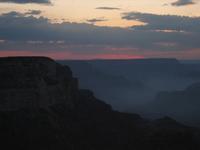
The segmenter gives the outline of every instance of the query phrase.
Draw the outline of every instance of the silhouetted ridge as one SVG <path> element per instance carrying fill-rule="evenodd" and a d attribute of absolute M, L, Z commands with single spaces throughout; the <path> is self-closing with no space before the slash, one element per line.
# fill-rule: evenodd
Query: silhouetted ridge
<path fill-rule="evenodd" d="M 186 88 L 185 91 L 196 92 L 200 92 L 200 83 L 195 83 L 191 85 Z"/>
<path fill-rule="evenodd" d="M 200 83 L 194 83 L 183 90 L 171 91 L 162 91 L 158 93 L 155 99 L 155 102 L 162 104 L 160 107 L 165 105 L 166 107 L 166 104 L 173 104 L 173 107 L 177 107 L 177 109 L 179 105 L 180 107 L 186 105 L 188 106 L 198 104 L 197 107 L 199 106 L 200 102 L 199 100 L 200 96 Z"/>
<path fill-rule="evenodd" d="M 182 127 L 184 127 L 182 128 L 187 127 L 179 123 L 175 120 L 167 116 L 156 120 L 152 123 L 154 123 L 154 125 L 161 127 L 165 127 L 169 128 L 169 127 L 173 129 L 176 128 L 174 129 Z"/>
<path fill-rule="evenodd" d="M 200 83 L 196 83 L 192 84 L 183 90 L 168 91 L 164 91 L 160 92 L 156 95 L 155 100 L 149 105 L 153 111 L 159 112 L 159 113 L 163 114 L 168 115 L 188 124 L 190 124 L 198 126 L 200 125 L 199 116 L 200 118 L 200 109 L 199 111 L 200 103 Z"/>
<path fill-rule="evenodd" d="M 131 63 L 129 62 L 138 63 L 157 63 L 155 64 L 160 63 L 169 63 L 176 64 L 180 62 L 176 59 L 174 58 L 146 58 L 144 59 L 102 59 L 92 60 L 90 61 L 95 61 L 110 62 L 127 62 Z"/>
<path fill-rule="evenodd" d="M 45 107 L 52 104 L 57 103 L 67 103 L 72 104 L 71 102 L 73 98 L 73 93 L 78 90 L 78 86 L 77 79 L 73 78 L 71 70 L 67 66 L 62 66 L 56 63 L 51 59 L 44 57 L 9 57 L 7 58 L 0 58 L 0 83 L 1 81 L 0 88 L 0 94 L 1 100 L 0 105 L 0 109 L 17 109 L 23 107 Z"/>
<path fill-rule="evenodd" d="M 143 118 L 136 114 L 123 113 L 112 110 L 111 106 L 96 98 L 92 92 L 88 90 L 83 90 L 79 89 L 77 79 L 72 76 L 71 70 L 67 67 L 59 64 L 48 58 L 42 57 L 18 57 L 16 58 L 0 58 L 0 134 L 1 147 L 5 147 L 8 149 L 35 150 L 123 150 L 153 150 L 157 149 L 168 150 L 199 150 L 199 130 L 192 128 L 186 127 L 173 121 L 169 117 L 162 120 L 157 120 L 156 124 Z M 176 124 L 176 129 L 172 128 L 170 124 Z"/>

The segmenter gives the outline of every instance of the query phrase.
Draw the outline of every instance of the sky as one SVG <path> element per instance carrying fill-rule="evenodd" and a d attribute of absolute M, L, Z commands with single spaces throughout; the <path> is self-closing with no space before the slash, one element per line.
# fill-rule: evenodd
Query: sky
<path fill-rule="evenodd" d="M 125 59 L 148 58 L 166 58 L 189 59 L 200 59 L 200 0 L 83 0 L 0 0 L 0 56 L 47 56 L 56 59 Z"/>

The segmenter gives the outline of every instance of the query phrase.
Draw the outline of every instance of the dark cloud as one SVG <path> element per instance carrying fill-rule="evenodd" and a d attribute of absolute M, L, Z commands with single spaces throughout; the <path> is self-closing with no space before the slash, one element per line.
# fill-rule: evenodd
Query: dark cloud
<path fill-rule="evenodd" d="M 196 3 L 192 0 L 177 0 L 177 1 L 172 3 L 173 6 L 182 6 L 194 4 Z"/>
<path fill-rule="evenodd" d="M 99 22 L 107 21 L 107 19 L 101 18 L 94 18 L 92 19 L 88 19 L 87 22 L 94 24 L 94 23 Z"/>
<path fill-rule="evenodd" d="M 120 10 L 120 8 L 114 7 L 97 7 L 96 9 L 109 10 Z"/>
<path fill-rule="evenodd" d="M 170 30 L 176 32 L 192 32 L 199 33 L 200 31 L 200 27 L 199 29 L 200 23 L 200 17 L 189 17 L 185 16 L 169 15 L 158 15 L 145 13 L 131 12 L 129 13 L 124 13 L 122 18 L 128 20 L 137 20 L 146 23 L 146 25 L 142 26 L 137 26 L 133 28 L 136 30 Z"/>
<path fill-rule="evenodd" d="M 39 15 L 43 12 L 40 10 L 30 10 L 24 14 L 28 15 Z"/>
<path fill-rule="evenodd" d="M 7 3 L 16 3 L 21 4 L 32 3 L 45 4 L 50 4 L 51 3 L 50 0 L 0 0 L 0 2 Z"/>
<path fill-rule="evenodd" d="M 134 28 L 102 27 L 96 26 L 92 24 L 63 22 L 64 23 L 52 23 L 47 18 L 41 17 L 37 18 L 33 16 L 15 12 L 11 12 L 9 13 L 0 15 L 0 42 L 0 50 L 33 50 L 37 51 L 54 50 L 57 52 L 66 50 L 75 53 L 88 53 L 92 54 L 113 52 L 111 47 L 122 47 L 121 50 L 123 50 L 123 47 L 128 47 L 129 50 L 139 54 L 143 54 L 148 53 L 148 51 L 160 52 L 181 51 L 200 48 L 200 34 L 199 27 L 200 23 L 199 18 L 193 18 L 177 16 L 166 16 L 149 14 L 135 13 L 125 13 L 123 19 L 134 20 L 138 20 L 148 23 L 144 26 L 138 26 Z M 165 30 L 177 30 L 172 32 L 165 32 Z M 107 48 L 104 47 L 110 47 L 111 51 Z"/>

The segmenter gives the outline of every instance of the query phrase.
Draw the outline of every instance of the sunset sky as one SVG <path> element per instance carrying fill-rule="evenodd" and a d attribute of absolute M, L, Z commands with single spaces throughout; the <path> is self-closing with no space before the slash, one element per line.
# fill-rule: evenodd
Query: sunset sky
<path fill-rule="evenodd" d="M 200 0 L 0 0 L 0 56 L 20 56 L 24 55 L 35 56 L 48 56 L 57 59 L 128 59 L 134 58 L 171 57 L 179 59 L 200 59 Z"/>

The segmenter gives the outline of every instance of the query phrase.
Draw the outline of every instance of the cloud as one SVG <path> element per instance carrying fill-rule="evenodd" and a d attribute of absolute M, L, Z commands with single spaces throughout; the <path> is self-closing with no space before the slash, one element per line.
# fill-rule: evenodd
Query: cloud
<path fill-rule="evenodd" d="M 39 15 L 43 12 L 40 10 L 30 10 L 24 14 L 28 15 Z"/>
<path fill-rule="evenodd" d="M 196 3 L 192 0 L 177 0 L 176 2 L 170 3 L 174 6 L 182 6 L 194 4 Z"/>
<path fill-rule="evenodd" d="M 98 7 L 95 9 L 108 10 L 120 10 L 120 8 L 116 7 Z"/>
<path fill-rule="evenodd" d="M 92 19 L 88 19 L 87 22 L 94 24 L 98 22 L 108 21 L 106 20 L 108 19 L 100 18 L 94 18 Z"/>
<path fill-rule="evenodd" d="M 25 50 L 33 52 L 43 52 L 43 53 L 51 51 L 63 53 L 66 52 L 75 55 L 90 55 L 110 54 L 115 53 L 120 55 L 118 56 L 123 56 L 124 54 L 142 56 L 150 56 L 150 54 L 154 54 L 154 56 L 169 54 L 181 52 L 185 53 L 193 49 L 200 49 L 200 31 L 199 27 L 200 23 L 200 18 L 176 16 L 148 14 L 138 13 L 132 12 L 123 14 L 123 19 L 134 20 L 138 20 L 146 23 L 146 26 L 137 26 L 133 28 L 105 27 L 96 26 L 92 24 L 84 23 L 72 23 L 68 22 L 58 23 L 52 23 L 49 19 L 42 17 L 35 17 L 32 15 L 26 15 L 26 13 L 12 12 L 0 15 L 0 41 L 0 51 L 10 50 L 23 51 Z"/>
<path fill-rule="evenodd" d="M 50 4 L 51 3 L 50 0 L 0 0 L 0 4 L 1 2 L 6 3 L 16 3 L 21 4 L 32 3 L 45 4 Z"/>
<path fill-rule="evenodd" d="M 185 16 L 169 15 L 160 15 L 144 13 L 132 12 L 128 12 L 130 13 L 124 13 L 122 17 L 122 19 L 131 20 L 135 20 L 140 21 L 145 23 L 147 25 L 132 27 L 136 30 L 145 30 L 154 31 L 173 32 L 185 33 L 194 32 L 200 32 L 200 30 L 198 26 L 200 25 L 200 17 L 189 17 Z"/>

